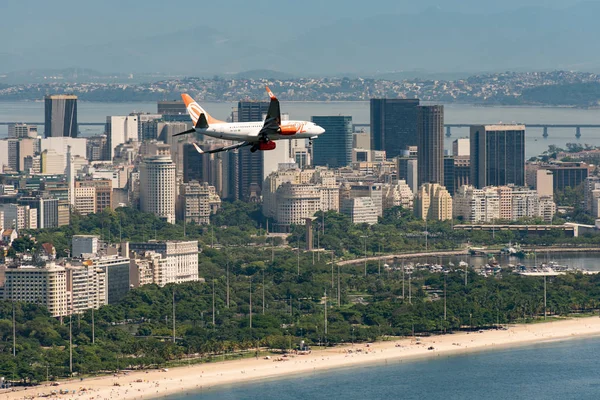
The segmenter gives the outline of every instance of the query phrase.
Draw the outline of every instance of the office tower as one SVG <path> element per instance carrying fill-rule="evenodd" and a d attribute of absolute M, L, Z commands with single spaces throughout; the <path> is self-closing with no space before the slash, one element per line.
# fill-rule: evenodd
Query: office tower
<path fill-rule="evenodd" d="M 555 190 L 562 190 L 567 187 L 576 188 L 584 182 L 588 176 L 590 168 L 595 168 L 583 162 L 558 162 L 543 166 L 545 169 L 551 171 L 553 175 L 553 184 Z"/>
<path fill-rule="evenodd" d="M 85 261 L 91 262 L 94 267 L 101 270 L 106 275 L 105 284 L 105 296 L 106 302 L 103 304 L 114 304 L 121 300 L 127 293 L 130 289 L 130 277 L 129 273 L 130 263 L 130 259 L 121 255 L 109 255 L 111 256 L 93 257 Z"/>
<path fill-rule="evenodd" d="M 406 181 L 411 190 L 416 193 L 418 189 L 418 161 L 415 159 L 411 159 L 407 161 L 406 176 Z"/>
<path fill-rule="evenodd" d="M 365 132 L 355 132 L 357 133 L 353 133 L 353 145 L 352 147 L 356 149 L 361 149 L 370 150 L 371 148 L 371 143 L 370 134 Z"/>
<path fill-rule="evenodd" d="M 107 116 L 106 119 L 105 131 L 107 135 L 107 155 L 109 161 L 113 159 L 115 148 L 119 145 L 125 143 L 130 140 L 137 141 L 138 139 L 138 115 L 131 115 L 129 116 Z"/>
<path fill-rule="evenodd" d="M 50 95 L 45 97 L 45 131 L 44 135 L 46 138 L 51 137 L 78 137 L 77 108 L 77 96 L 73 95 Z"/>
<path fill-rule="evenodd" d="M 137 139 L 138 141 L 149 140 L 153 140 L 157 138 L 157 127 L 158 121 L 162 119 L 162 115 L 158 114 L 143 113 L 139 113 L 130 113 L 129 117 L 130 116 L 136 116 L 138 124 L 138 132 Z"/>
<path fill-rule="evenodd" d="M 130 243 L 129 246 L 130 251 L 139 254 L 150 251 L 160 254 L 162 256 L 161 271 L 155 271 L 156 278 L 154 283 L 163 286 L 169 283 L 180 283 L 198 280 L 198 240 L 191 241 L 152 241 L 144 243 Z"/>
<path fill-rule="evenodd" d="M 352 161 L 352 147 L 353 139 L 352 116 L 313 116 L 311 120 L 316 124 L 324 128 L 326 132 L 317 139 L 313 141 L 312 156 L 313 165 L 318 166 L 328 166 L 331 168 L 338 168 L 350 165 Z"/>
<path fill-rule="evenodd" d="M 189 182 L 194 180 L 199 181 L 204 181 L 204 175 L 202 169 L 203 163 L 202 161 L 203 155 L 198 153 L 194 146 L 190 143 L 183 144 L 183 182 Z"/>
<path fill-rule="evenodd" d="M 19 230 L 24 229 L 37 229 L 37 209 L 33 209 L 25 205 L 19 205 L 12 203 L 7 204 L 0 204 L 0 211 L 4 216 L 4 221 L 0 220 L 0 226 L 7 228 L 11 228 Z"/>
<path fill-rule="evenodd" d="M 108 160 L 109 155 L 108 152 L 107 139 L 107 135 L 98 135 L 91 137 L 87 138 L 86 151 L 86 159 L 90 161 L 95 161 Z"/>
<path fill-rule="evenodd" d="M 443 221 L 452 219 L 453 204 L 451 195 L 448 192 L 445 187 L 435 183 L 426 183 L 419 187 L 416 195 L 414 205 L 414 210 L 417 217 L 422 219 L 437 220 Z"/>
<path fill-rule="evenodd" d="M 477 188 L 482 188 L 488 186 L 500 186 L 512 184 L 516 186 L 525 186 L 525 125 L 477 125 L 470 128 L 471 184 Z"/>
<path fill-rule="evenodd" d="M 263 165 L 265 156 L 265 152 L 259 151 L 252 153 L 248 147 L 237 150 L 238 157 L 237 158 L 238 164 L 237 169 L 238 175 L 238 186 L 239 198 L 252 201 L 257 200 L 260 195 L 264 175 Z M 269 102 L 261 101 L 239 101 L 237 109 L 237 122 L 254 122 L 263 120 L 263 115 L 266 115 L 269 106 Z M 284 141 L 277 143 L 277 150 Z M 269 151 L 267 155 L 272 156 L 273 151 Z M 227 184 L 231 187 L 231 179 Z"/>
<path fill-rule="evenodd" d="M 17 124 L 8 124 L 8 138 L 18 138 L 16 139 L 25 138 L 37 138 L 37 125 L 31 125 L 19 123 Z"/>
<path fill-rule="evenodd" d="M 267 113 L 270 103 L 266 101 L 238 101 L 238 122 L 249 122 L 262 121 Z"/>
<path fill-rule="evenodd" d="M 187 112 L 185 104 L 183 101 L 157 101 L 157 114 L 164 115 L 186 115 L 187 117 Z"/>
<path fill-rule="evenodd" d="M 59 200 L 55 198 L 46 198 L 38 196 L 36 197 L 22 197 L 17 200 L 18 204 L 22 206 L 28 206 L 32 209 L 37 209 L 37 229 L 51 228 L 55 228 L 59 226 L 58 204 Z"/>
<path fill-rule="evenodd" d="M 25 158 L 29 157 L 33 157 L 36 151 L 36 145 L 37 139 L 29 138 L 14 139 L 14 138 L 6 140 L 7 146 L 6 160 L 8 161 L 6 165 L 15 172 L 25 172 Z"/>
<path fill-rule="evenodd" d="M 545 169 L 540 170 L 536 171 L 536 189 L 539 196 L 553 196 L 553 172 Z"/>
<path fill-rule="evenodd" d="M 169 223 L 175 223 L 176 180 L 175 179 L 175 165 L 169 156 L 151 156 L 145 158 L 140 165 L 140 207 L 142 211 L 154 213 L 155 215 Z"/>
<path fill-rule="evenodd" d="M 466 157 L 470 156 L 470 143 L 469 138 L 461 138 L 454 140 L 452 144 L 452 155 L 456 157 L 459 156 L 463 157 L 467 156 Z"/>
<path fill-rule="evenodd" d="M 434 105 L 432 106 L 419 106 L 417 112 L 418 158 L 418 178 L 419 186 L 425 183 L 435 183 L 444 184 L 444 108 L 440 105 Z"/>
<path fill-rule="evenodd" d="M 95 213 L 96 209 L 96 192 L 95 188 L 91 187 L 78 187 L 74 189 L 72 196 L 73 199 L 72 210 L 75 211 L 81 215 L 86 215 L 90 214 Z"/>
<path fill-rule="evenodd" d="M 174 136 L 177 134 L 191 128 L 191 124 L 182 122 L 158 122 L 158 139 L 162 141 L 170 146 L 170 154 L 176 168 L 176 175 L 178 179 L 183 177 L 184 163 L 184 146 L 189 143 L 196 142 L 195 135 L 191 134 L 192 135 Z"/>
<path fill-rule="evenodd" d="M 454 194 L 458 188 L 455 185 L 455 161 L 454 157 L 444 157 L 443 163 L 444 171 L 444 180 L 443 184 L 451 195 L 455 195 Z"/>
<path fill-rule="evenodd" d="M 371 150 L 385 150 L 388 158 L 390 159 L 400 155 L 402 150 L 409 146 L 417 146 L 417 108 L 419 105 L 419 99 L 370 99 L 371 131 Z"/>

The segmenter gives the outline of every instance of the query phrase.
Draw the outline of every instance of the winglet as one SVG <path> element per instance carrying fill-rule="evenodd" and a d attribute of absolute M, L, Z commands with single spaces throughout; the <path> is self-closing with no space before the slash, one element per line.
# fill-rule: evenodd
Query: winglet
<path fill-rule="evenodd" d="M 196 149 L 198 153 L 203 154 L 204 152 L 196 143 L 192 143 L 193 145 Z"/>
<path fill-rule="evenodd" d="M 272 92 L 268 86 L 266 86 L 266 90 L 269 96 L 272 100 L 276 100 L 277 99 L 275 95 Z"/>

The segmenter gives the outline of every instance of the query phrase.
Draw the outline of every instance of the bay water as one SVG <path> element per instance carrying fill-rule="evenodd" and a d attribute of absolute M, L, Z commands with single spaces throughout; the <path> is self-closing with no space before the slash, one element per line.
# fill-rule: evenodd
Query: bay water
<path fill-rule="evenodd" d="M 445 122 L 449 124 L 463 123 L 468 124 L 498 123 L 553 124 L 600 124 L 600 109 L 581 109 L 565 107 L 494 106 L 486 107 L 462 104 L 445 104 Z M 370 120 L 369 102 L 282 102 L 282 112 L 288 113 L 291 119 L 310 120 L 311 116 L 334 115 L 351 115 L 355 124 L 368 124 Z M 566 143 L 571 142 L 600 146 L 600 131 L 596 129 L 582 129 L 580 138 L 575 138 L 575 129 L 549 129 L 549 138 L 542 138 L 542 128 L 526 128 L 526 157 L 535 156 L 546 150 L 550 144 L 564 147 Z M 126 115 L 132 112 L 145 112 L 154 113 L 158 110 L 155 102 L 131 102 L 113 103 L 83 102 L 79 101 L 78 106 L 78 122 L 104 122 L 109 115 Z M 0 102 L 0 122 L 42 122 L 44 118 L 44 102 L 19 102 Z M 206 102 L 202 104 L 208 112 L 220 119 L 227 119 L 236 103 L 232 102 Z M 445 139 L 445 149 L 451 151 L 452 141 L 460 137 L 467 137 L 468 128 L 453 128 L 451 137 Z M 103 126 L 87 126 L 81 125 L 80 129 L 82 136 L 89 136 L 103 132 Z M 0 126 L 0 138 L 7 135 L 7 126 Z M 43 133 L 43 127 L 39 127 L 39 131 Z"/>
<path fill-rule="evenodd" d="M 280 400 L 303 399 L 320 400 L 343 399 L 347 400 L 404 399 L 488 399 L 492 400 L 509 399 L 600 399 L 600 374 L 598 370 L 598 357 L 600 353 L 600 337 L 548 342 L 520 347 L 459 355 L 442 357 L 435 359 L 407 362 L 392 360 L 379 364 L 326 371 L 317 371 L 313 373 L 257 382 L 226 386 L 169 397 L 170 400 Z"/>

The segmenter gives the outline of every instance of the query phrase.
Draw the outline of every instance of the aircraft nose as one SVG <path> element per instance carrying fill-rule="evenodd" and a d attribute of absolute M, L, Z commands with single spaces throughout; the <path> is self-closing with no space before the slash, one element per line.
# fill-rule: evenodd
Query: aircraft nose
<path fill-rule="evenodd" d="M 325 131 L 325 129 L 317 125 L 316 128 L 316 133 L 319 135 L 324 133 Z"/>

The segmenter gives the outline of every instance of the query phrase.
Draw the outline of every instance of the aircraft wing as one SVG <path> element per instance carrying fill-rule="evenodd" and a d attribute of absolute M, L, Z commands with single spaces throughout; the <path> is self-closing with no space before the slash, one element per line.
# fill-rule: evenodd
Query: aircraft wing
<path fill-rule="evenodd" d="M 281 120 L 280 107 L 279 101 L 269 88 L 270 87 L 266 87 L 267 92 L 271 100 L 267 114 L 264 124 L 259 133 L 260 136 L 267 136 L 268 134 L 277 133 L 280 129 Z"/>
<path fill-rule="evenodd" d="M 247 142 L 241 142 L 233 145 L 227 146 L 220 148 L 215 149 L 206 151 L 202 150 L 196 143 L 192 143 L 196 149 L 198 153 L 203 154 L 210 154 L 219 152 L 228 151 L 247 146 L 251 145 L 253 143 Z"/>

